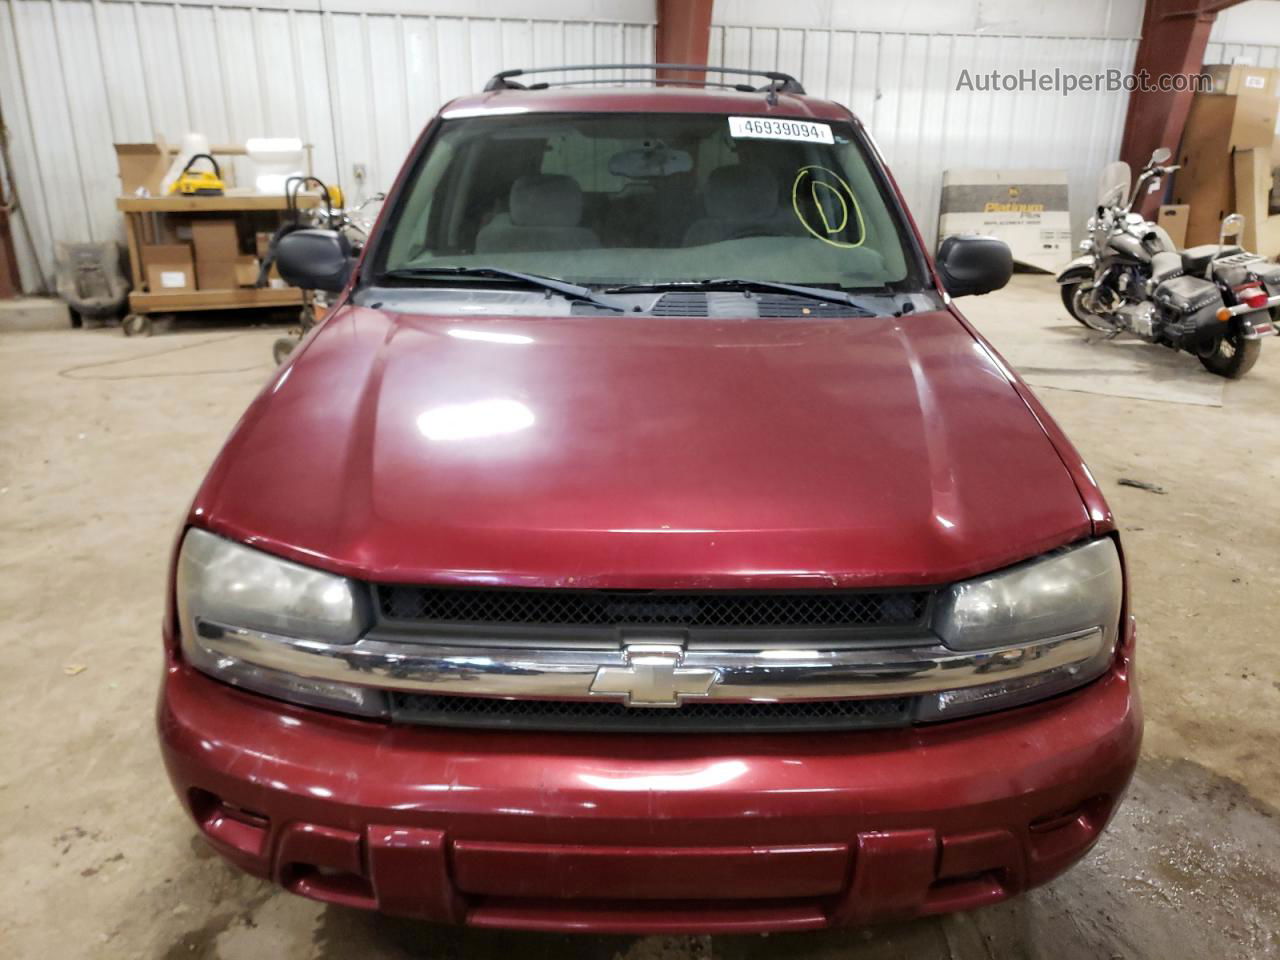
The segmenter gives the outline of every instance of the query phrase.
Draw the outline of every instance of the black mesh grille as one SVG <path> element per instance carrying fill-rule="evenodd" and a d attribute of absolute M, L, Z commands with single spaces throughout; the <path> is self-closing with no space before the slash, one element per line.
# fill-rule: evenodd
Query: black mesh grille
<path fill-rule="evenodd" d="M 722 731 L 755 732 L 810 730 L 862 730 L 907 725 L 911 714 L 911 698 L 890 698 L 777 703 L 734 703 L 690 701 L 677 708 L 630 708 L 619 702 L 591 701 L 517 700 L 397 692 L 392 694 L 392 718 L 400 722 L 440 726 L 540 730 L 568 730 L 584 732 L 705 732 Z"/>
<path fill-rule="evenodd" d="M 383 585 L 377 588 L 380 610 L 387 619 L 418 622 L 547 626 L 591 626 L 656 625 L 695 627 L 726 627 L 822 628 L 868 626 L 908 626 L 922 622 L 929 596 L 924 592 L 854 592 L 848 591 L 749 593 L 722 592 L 686 593 L 634 591 L 590 591 L 524 589 L 446 588 Z"/>

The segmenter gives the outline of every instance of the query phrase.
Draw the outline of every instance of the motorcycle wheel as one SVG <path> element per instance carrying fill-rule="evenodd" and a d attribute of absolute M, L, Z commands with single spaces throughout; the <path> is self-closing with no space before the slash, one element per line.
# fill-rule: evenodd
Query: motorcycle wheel
<path fill-rule="evenodd" d="M 1062 284 L 1060 290 L 1062 301 L 1069 314 L 1081 324 L 1086 327 L 1097 332 L 1112 334 L 1116 332 L 1117 326 L 1101 317 L 1090 312 L 1085 307 L 1083 301 L 1086 290 L 1082 282 Z"/>
<path fill-rule="evenodd" d="M 150 337 L 155 329 L 152 318 L 145 314 L 128 314 L 121 323 L 122 333 L 127 337 L 139 336 L 144 337 Z"/>
<path fill-rule="evenodd" d="M 273 344 L 272 349 L 273 359 L 277 365 L 282 364 L 289 356 L 292 352 L 298 341 L 291 337 L 278 338 Z"/>
<path fill-rule="evenodd" d="M 1233 330 L 1215 342 L 1210 350 L 1198 352 L 1197 356 L 1204 367 L 1212 373 L 1230 379 L 1242 378 L 1255 364 L 1260 354 L 1261 344 L 1260 340 L 1246 340 L 1239 330 Z"/>

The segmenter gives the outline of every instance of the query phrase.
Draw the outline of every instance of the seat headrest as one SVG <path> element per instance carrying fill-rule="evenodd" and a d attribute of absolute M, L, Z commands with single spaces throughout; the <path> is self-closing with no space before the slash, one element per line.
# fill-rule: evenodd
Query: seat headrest
<path fill-rule="evenodd" d="M 509 202 L 510 219 L 514 225 L 533 227 L 566 227 L 578 225 L 582 215 L 583 203 L 582 193 L 576 181 L 567 175 L 553 174 L 524 175 L 515 181 L 511 188 Z"/>
<path fill-rule="evenodd" d="M 777 210 L 777 179 L 767 167 L 749 164 L 716 167 L 711 173 L 708 180 L 705 202 L 708 215 L 720 219 L 743 220 L 757 220 L 769 218 Z"/>

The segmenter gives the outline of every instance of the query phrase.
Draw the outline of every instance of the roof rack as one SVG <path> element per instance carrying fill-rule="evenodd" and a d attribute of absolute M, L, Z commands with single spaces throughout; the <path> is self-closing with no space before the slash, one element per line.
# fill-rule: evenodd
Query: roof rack
<path fill-rule="evenodd" d="M 572 65 L 553 67 L 510 69 L 495 74 L 484 86 L 485 92 L 509 89 L 545 89 L 553 85 L 547 81 L 529 84 L 514 83 L 512 78 L 541 73 L 549 73 L 614 70 L 678 71 L 764 77 L 770 81 L 765 86 L 757 88 L 747 84 L 732 84 L 704 81 L 705 86 L 725 87 L 747 92 L 767 92 L 771 102 L 775 102 L 778 93 L 805 94 L 804 87 L 792 76 L 784 72 L 713 66 L 701 64 L 653 63 L 623 63 L 616 64 Z M 654 85 L 689 85 L 697 81 L 654 76 Z M 607 80 L 567 81 L 556 85 L 571 85 L 600 82 L 624 82 L 619 77 Z"/>

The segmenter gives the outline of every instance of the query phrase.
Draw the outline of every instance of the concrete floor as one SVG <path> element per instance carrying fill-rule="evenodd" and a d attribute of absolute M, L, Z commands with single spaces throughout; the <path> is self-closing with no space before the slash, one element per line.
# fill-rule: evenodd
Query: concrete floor
<path fill-rule="evenodd" d="M 151 711 L 160 663 L 158 631 L 166 558 L 175 526 L 222 439 L 267 374 L 273 329 L 180 330 L 170 335 L 131 341 L 110 330 L 0 335 L 0 635 L 6 715 L 0 733 L 0 957 L 211 958 L 591 957 L 595 958 L 822 957 L 1260 958 L 1280 956 L 1280 649 L 1273 626 L 1280 618 L 1280 525 L 1273 501 L 1280 484 L 1280 341 L 1269 341 L 1252 375 L 1226 387 L 1224 407 L 1187 406 L 1047 389 L 1038 392 L 1090 462 L 1124 527 L 1140 624 L 1139 670 L 1147 717 L 1145 757 L 1127 802 L 1092 856 L 1057 882 L 1009 903 L 968 914 L 870 930 L 757 938 L 560 938 L 443 929 L 314 904 L 238 874 L 207 851 L 171 794 L 155 748 Z M 1048 338 L 1068 329 L 1051 283 L 1020 276 L 1007 292 L 963 304 L 996 344 L 1042 325 Z M 1152 481 L 1168 490 L 1163 496 L 1116 485 L 1120 476 Z M 1202 376 L 1197 362 L 1183 355 L 1186 376 Z"/>

